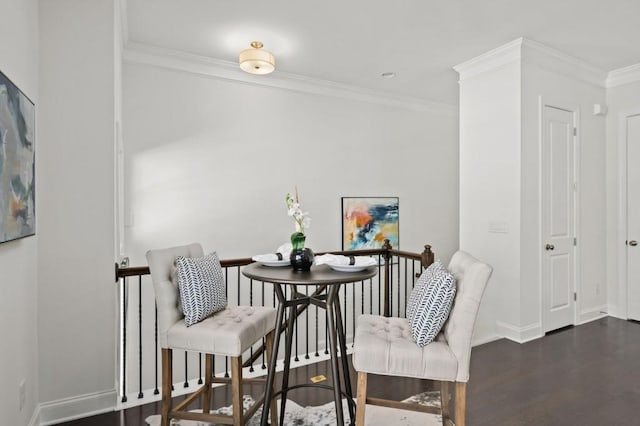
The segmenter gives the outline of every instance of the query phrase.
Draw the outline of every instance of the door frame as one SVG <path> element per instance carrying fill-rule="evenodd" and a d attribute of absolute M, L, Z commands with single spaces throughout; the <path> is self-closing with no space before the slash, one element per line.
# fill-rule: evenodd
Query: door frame
<path fill-rule="evenodd" d="M 543 235 L 543 153 L 544 109 L 548 107 L 557 109 L 572 113 L 574 126 L 577 130 L 574 140 L 573 149 L 573 176 L 575 187 L 573 194 L 573 233 L 579 245 L 581 240 L 580 229 L 580 195 L 581 191 L 580 184 L 580 140 L 581 136 L 580 115 L 580 108 L 576 105 L 546 96 L 539 96 L 538 115 L 538 190 L 538 269 L 540 312 L 540 331 L 543 336 L 545 332 L 546 316 L 544 298 L 545 293 L 543 271 L 543 248 L 545 239 Z M 580 271 L 581 259 L 578 245 L 573 245 L 573 290 L 578 296 L 573 305 L 573 325 L 578 324 L 581 307 L 580 287 L 581 277 Z"/>
<path fill-rule="evenodd" d="M 628 297 L 627 256 L 627 248 L 625 244 L 628 235 L 627 194 L 628 187 L 627 174 L 627 155 L 628 149 L 627 140 L 626 121 L 628 117 L 640 115 L 640 109 L 635 108 L 618 112 L 618 168 L 619 172 L 618 179 L 619 196 L 618 211 L 618 233 L 616 241 L 616 245 L 618 256 L 618 271 L 619 283 L 617 287 L 618 293 L 618 297 L 616 303 L 617 317 L 628 319 Z"/>

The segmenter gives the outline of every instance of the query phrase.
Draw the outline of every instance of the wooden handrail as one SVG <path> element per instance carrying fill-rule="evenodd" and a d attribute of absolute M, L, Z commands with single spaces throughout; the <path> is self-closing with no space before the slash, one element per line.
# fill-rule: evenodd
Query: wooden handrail
<path fill-rule="evenodd" d="M 420 260 L 423 268 L 428 267 L 434 260 L 434 255 L 431 249 L 431 245 L 424 245 L 424 251 L 420 254 L 410 252 L 392 249 L 389 240 L 385 240 L 385 247 L 378 249 L 372 249 L 345 251 L 332 251 L 315 253 L 318 255 L 328 254 L 345 255 L 379 255 L 385 258 L 395 255 L 415 260 Z M 115 280 L 117 282 L 121 278 L 132 276 L 150 275 L 150 271 L 148 266 L 120 266 L 117 262 L 115 265 Z M 235 259 L 224 259 L 220 261 L 222 267 L 235 267 L 244 266 L 254 262 L 251 258 L 239 258 Z"/>
<path fill-rule="evenodd" d="M 388 239 L 385 239 L 384 244 L 382 248 L 345 251 L 344 250 L 338 251 L 320 252 L 315 255 L 331 254 L 352 256 L 359 255 L 379 255 L 385 260 L 384 265 L 384 292 L 383 315 L 389 317 L 390 315 L 389 295 L 390 289 L 390 260 L 394 255 L 397 256 L 420 261 L 423 270 L 434 262 L 434 254 L 431 249 L 431 245 L 425 245 L 422 253 L 416 253 L 398 250 L 393 249 Z M 116 263 L 115 266 L 115 278 L 116 282 L 125 277 L 149 275 L 150 271 L 148 266 L 135 266 L 131 267 L 127 266 L 123 267 Z M 251 258 L 239 258 L 219 260 L 223 268 L 244 266 L 254 262 Z"/>

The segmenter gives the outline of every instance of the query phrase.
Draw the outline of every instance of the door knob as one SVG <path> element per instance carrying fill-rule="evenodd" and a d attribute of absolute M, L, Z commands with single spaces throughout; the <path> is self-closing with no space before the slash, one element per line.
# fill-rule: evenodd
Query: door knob
<path fill-rule="evenodd" d="M 639 243 L 635 240 L 630 240 L 632 241 L 628 241 L 628 245 L 633 246 L 637 246 L 638 244 Z"/>
<path fill-rule="evenodd" d="M 555 248 L 553 244 L 546 244 L 545 249 L 548 250 L 554 250 L 554 248 Z"/>

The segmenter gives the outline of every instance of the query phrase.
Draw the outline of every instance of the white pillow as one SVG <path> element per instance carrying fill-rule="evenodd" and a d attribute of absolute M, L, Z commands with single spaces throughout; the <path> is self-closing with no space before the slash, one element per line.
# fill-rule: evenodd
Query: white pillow
<path fill-rule="evenodd" d="M 420 297 L 417 301 L 412 321 L 410 321 L 411 331 L 412 336 L 418 346 L 423 347 L 432 342 L 442 328 L 448 317 L 455 297 L 456 289 L 456 281 L 453 275 L 445 269 L 435 272 L 430 280 L 426 283 Z"/>
<path fill-rule="evenodd" d="M 176 256 L 176 275 L 181 301 L 185 324 L 188 327 L 203 320 L 212 314 L 224 309 L 227 304 L 225 289 L 224 277 L 217 253 L 214 252 L 201 258 L 188 258 L 181 256 Z"/>
<path fill-rule="evenodd" d="M 406 318 L 410 323 L 413 319 L 418 300 L 421 298 L 427 284 L 436 272 L 441 271 L 446 269 L 439 259 L 434 262 L 426 269 L 425 269 L 417 281 L 413 289 L 407 302 L 406 311 Z"/>

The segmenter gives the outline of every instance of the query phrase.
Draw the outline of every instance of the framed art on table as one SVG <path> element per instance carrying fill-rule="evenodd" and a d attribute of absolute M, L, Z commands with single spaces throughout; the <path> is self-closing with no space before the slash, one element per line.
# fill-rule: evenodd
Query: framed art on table
<path fill-rule="evenodd" d="M 0 243 L 36 234 L 35 232 L 35 107 L 29 98 L 16 87 L 10 79 L 0 72 Z"/>
<path fill-rule="evenodd" d="M 385 239 L 389 239 L 391 246 L 395 249 L 399 249 L 399 197 L 342 197 L 342 250 L 378 249 L 382 247 Z"/>

